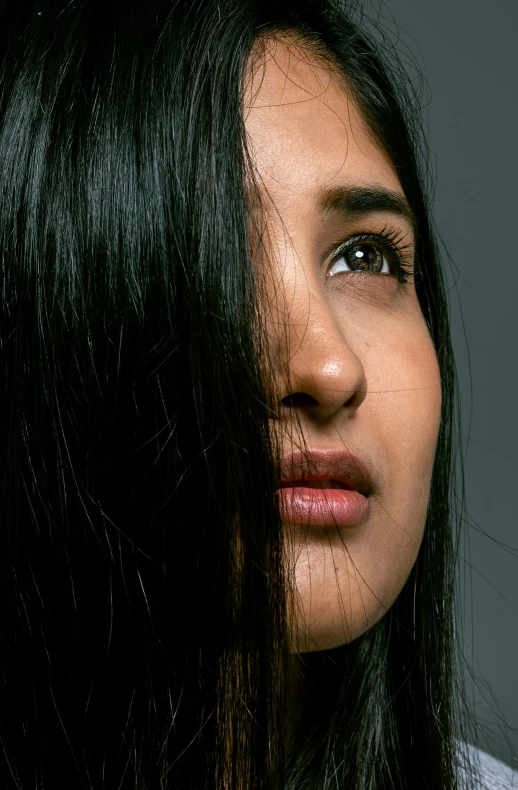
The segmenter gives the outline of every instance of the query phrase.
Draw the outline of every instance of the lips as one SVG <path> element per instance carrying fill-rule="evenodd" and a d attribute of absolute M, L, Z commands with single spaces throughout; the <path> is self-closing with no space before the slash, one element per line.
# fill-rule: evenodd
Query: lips
<path fill-rule="evenodd" d="M 299 452 L 290 454 L 283 459 L 281 467 L 281 480 L 278 492 L 283 519 L 293 524 L 303 524 L 323 527 L 327 526 L 350 527 L 361 523 L 367 518 L 370 507 L 369 497 L 373 490 L 373 483 L 369 470 L 359 458 L 344 450 L 314 450 L 305 454 Z"/>

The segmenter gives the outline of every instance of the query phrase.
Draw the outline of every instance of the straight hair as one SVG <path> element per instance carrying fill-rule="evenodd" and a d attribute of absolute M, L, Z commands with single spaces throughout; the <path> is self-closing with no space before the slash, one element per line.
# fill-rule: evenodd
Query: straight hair
<path fill-rule="evenodd" d="M 454 790 L 458 785 L 457 738 L 463 735 L 463 709 L 454 657 L 454 568 L 456 545 L 450 505 L 453 496 L 454 370 L 442 274 L 426 201 L 426 156 L 418 108 L 393 54 L 368 31 L 368 22 L 354 2 L 229 0 L 5 0 L 0 5 L 0 410 L 2 425 L 0 463 L 1 587 L 0 757 L 2 786 L 30 790 L 58 787 L 114 790 L 120 788 L 346 790 Z M 343 76 L 371 130 L 392 161 L 417 220 L 417 294 L 438 356 L 443 388 L 443 410 L 425 535 L 416 563 L 396 603 L 378 624 L 343 648 L 303 655 L 306 703 L 295 743 L 286 749 L 287 691 L 290 665 L 282 526 L 276 495 L 278 452 L 269 435 L 267 404 L 273 399 L 259 280 L 252 266 L 248 193 L 253 177 L 242 114 L 247 65 L 257 40 L 292 35 Z"/>

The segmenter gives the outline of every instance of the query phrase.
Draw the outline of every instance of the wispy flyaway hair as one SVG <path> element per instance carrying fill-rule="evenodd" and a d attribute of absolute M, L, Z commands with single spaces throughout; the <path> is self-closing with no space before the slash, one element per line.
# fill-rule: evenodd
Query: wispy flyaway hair
<path fill-rule="evenodd" d="M 454 544 L 450 521 L 453 367 L 442 280 L 425 200 L 419 115 L 398 69 L 390 67 L 355 6 L 347 2 L 231 0 L 5 0 L 0 3 L 0 747 L 0 787 L 20 790 L 156 788 L 227 789 L 451 790 L 456 787 L 454 736 L 461 733 L 455 693 L 453 620 Z M 243 93 L 250 54 L 257 39 L 289 33 L 308 45 L 343 75 L 370 127 L 394 164 L 418 223 L 419 299 L 438 353 L 443 383 L 443 413 L 426 534 L 415 567 L 396 604 L 377 626 L 344 648 L 306 656 L 307 706 L 295 747 L 285 753 L 288 651 L 282 526 L 275 493 L 276 459 L 268 429 L 269 376 L 258 284 L 251 264 L 247 194 L 251 181 L 243 119 Z"/>

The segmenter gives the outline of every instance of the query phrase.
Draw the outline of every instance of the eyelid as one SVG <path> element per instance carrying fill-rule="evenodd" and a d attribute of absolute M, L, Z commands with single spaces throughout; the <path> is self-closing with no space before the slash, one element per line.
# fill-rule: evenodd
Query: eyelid
<path fill-rule="evenodd" d="M 409 249 L 415 245 L 414 236 L 411 230 L 406 231 L 402 227 L 386 225 L 379 230 L 375 231 L 363 231 L 348 234 L 338 245 L 334 244 L 327 252 L 325 257 L 329 264 L 341 254 L 356 243 L 365 242 L 370 240 L 393 247 L 399 250 Z M 410 235 L 410 241 L 403 243 Z"/>
<path fill-rule="evenodd" d="M 327 238 L 334 237 L 334 241 L 330 241 L 325 247 L 324 256 L 327 259 L 333 256 L 337 250 L 354 238 L 359 238 L 369 236 L 378 237 L 385 236 L 393 238 L 398 237 L 402 239 L 406 239 L 408 243 L 415 244 L 415 230 L 406 222 L 401 222 L 386 220 L 379 218 L 374 218 L 370 219 L 366 217 L 340 223 L 342 227 L 336 225 Z"/>

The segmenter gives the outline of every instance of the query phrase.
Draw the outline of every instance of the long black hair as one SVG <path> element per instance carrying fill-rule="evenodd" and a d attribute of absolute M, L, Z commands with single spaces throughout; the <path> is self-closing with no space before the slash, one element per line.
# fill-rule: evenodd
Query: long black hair
<path fill-rule="evenodd" d="M 442 277 L 423 187 L 426 181 L 418 107 L 351 2 L 219 0 L 6 0 L 0 4 L 0 482 L 1 568 L 0 745 L 1 787 L 37 790 L 52 788 L 312 788 L 451 790 L 456 787 L 456 738 L 463 736 L 455 673 L 453 604 L 455 539 L 450 518 L 454 373 Z M 443 412 L 425 537 L 415 566 L 395 605 L 377 625 L 347 646 L 304 656 L 305 707 L 293 747 L 285 751 L 289 665 L 282 527 L 275 495 L 276 459 L 268 428 L 269 393 L 259 288 L 251 265 L 250 214 L 245 183 L 250 180 L 243 117 L 243 91 L 250 54 L 257 39 L 289 32 L 342 72 L 371 129 L 390 156 L 418 222 L 419 299 L 437 351 L 443 383 Z"/>

